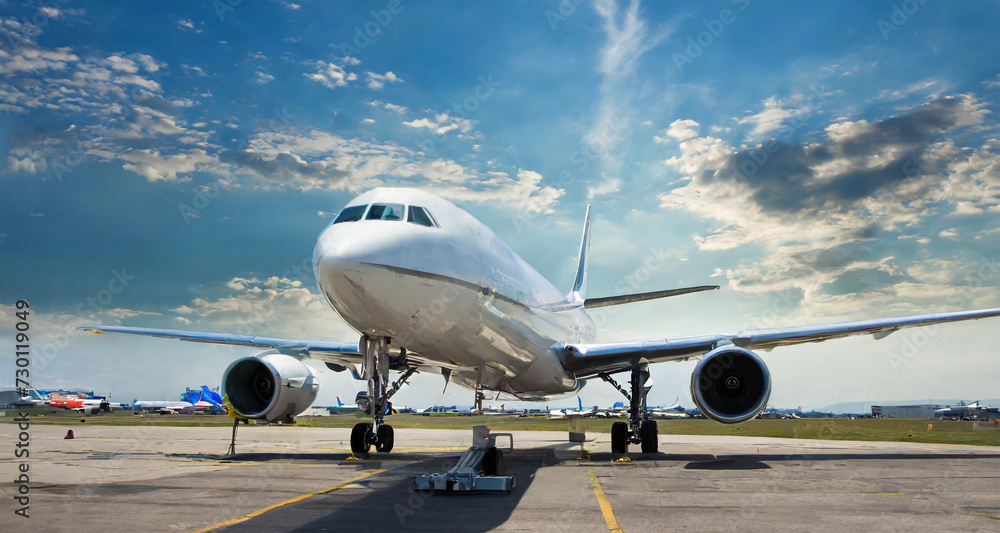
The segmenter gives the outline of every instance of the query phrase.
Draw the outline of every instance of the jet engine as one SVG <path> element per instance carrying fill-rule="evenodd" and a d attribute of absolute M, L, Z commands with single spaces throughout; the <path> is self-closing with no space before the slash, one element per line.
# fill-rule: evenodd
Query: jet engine
<path fill-rule="evenodd" d="M 275 421 L 294 417 L 309 408 L 316 398 L 319 390 L 319 383 L 313 371 L 298 359 L 282 354 L 275 350 L 270 350 L 236 360 L 224 372 L 222 382 L 223 394 L 228 394 L 230 403 L 244 417 L 269 421 Z"/>
<path fill-rule="evenodd" d="M 694 369 L 691 382 L 691 394 L 696 405 L 706 417 L 721 423 L 736 424 L 753 418 L 765 410 L 771 389 L 771 381 L 769 371 L 761 359 L 753 352 L 736 346 L 728 345 L 716 349 L 706 355 Z"/>

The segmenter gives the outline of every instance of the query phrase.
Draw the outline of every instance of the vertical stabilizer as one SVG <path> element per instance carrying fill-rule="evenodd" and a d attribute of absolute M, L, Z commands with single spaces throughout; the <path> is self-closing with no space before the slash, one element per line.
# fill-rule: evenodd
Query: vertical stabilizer
<path fill-rule="evenodd" d="M 588 260 L 590 244 L 591 206 L 588 204 L 578 259 L 576 276 L 568 298 L 571 301 L 581 301 L 586 299 Z"/>

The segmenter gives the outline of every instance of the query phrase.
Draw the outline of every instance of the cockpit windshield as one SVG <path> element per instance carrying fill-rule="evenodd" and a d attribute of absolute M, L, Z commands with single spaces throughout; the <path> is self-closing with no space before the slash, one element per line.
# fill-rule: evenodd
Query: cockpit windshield
<path fill-rule="evenodd" d="M 406 206 L 402 204 L 372 204 L 369 210 L 369 205 L 357 205 L 344 208 L 331 224 L 337 224 L 345 222 L 353 222 L 361 220 L 379 220 L 396 221 L 405 220 L 410 223 L 433 228 L 439 227 L 436 221 L 426 208 L 418 206 Z"/>
<path fill-rule="evenodd" d="M 425 208 L 417 206 L 410 206 L 407 220 L 408 222 L 430 227 L 434 227 L 437 226 Z"/>
<path fill-rule="evenodd" d="M 404 205 L 400 204 L 373 204 L 366 218 L 368 220 L 403 220 L 404 210 Z"/>
<path fill-rule="evenodd" d="M 336 224 L 344 222 L 352 222 L 361 220 L 368 205 L 361 205 L 357 206 L 352 206 L 344 208 L 334 221 L 333 224 Z"/>

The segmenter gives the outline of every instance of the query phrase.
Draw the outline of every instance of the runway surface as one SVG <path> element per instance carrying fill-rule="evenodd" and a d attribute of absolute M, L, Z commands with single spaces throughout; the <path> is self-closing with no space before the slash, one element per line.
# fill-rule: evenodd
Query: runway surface
<path fill-rule="evenodd" d="M 632 454 L 632 463 L 612 463 L 607 434 L 588 434 L 591 460 L 579 461 L 580 449 L 561 432 L 516 432 L 515 451 L 507 456 L 508 471 L 517 475 L 517 488 L 509 494 L 425 494 L 412 491 L 412 475 L 447 470 L 471 441 L 471 431 L 397 429 L 395 451 L 360 461 L 347 461 L 349 429 L 241 426 L 236 460 L 222 461 L 215 457 L 228 447 L 230 429 L 204 428 L 73 426 L 77 439 L 63 440 L 68 426 L 31 426 L 30 519 L 13 516 L 17 462 L 9 452 L 0 461 L 4 508 L 3 531 L 195 531 L 215 527 L 215 531 L 545 530 L 582 532 L 631 531 L 928 531 L 1000 531 L 1000 448 L 918 444 L 705 436 L 660 435 L 660 455 Z M 4 442 L 16 442 L 15 426 L 3 424 L 0 429 Z"/>

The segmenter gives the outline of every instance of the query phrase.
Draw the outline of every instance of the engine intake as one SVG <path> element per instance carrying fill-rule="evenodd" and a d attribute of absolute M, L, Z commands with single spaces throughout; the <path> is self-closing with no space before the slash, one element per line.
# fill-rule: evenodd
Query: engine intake
<path fill-rule="evenodd" d="M 230 403 L 243 417 L 273 421 L 294 417 L 308 409 L 316 399 L 319 388 L 318 380 L 312 370 L 296 358 L 282 354 L 273 349 L 247 357 L 239 359 L 230 364 L 223 375 L 223 394 L 228 394 Z"/>
<path fill-rule="evenodd" d="M 771 381 L 769 371 L 761 359 L 754 352 L 734 346 L 725 346 L 708 353 L 696 366 L 692 375 L 691 392 L 694 402 L 705 416 L 718 422 L 732 424 L 743 422 L 757 416 L 765 409 L 771 390 Z"/>

